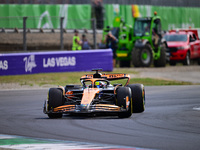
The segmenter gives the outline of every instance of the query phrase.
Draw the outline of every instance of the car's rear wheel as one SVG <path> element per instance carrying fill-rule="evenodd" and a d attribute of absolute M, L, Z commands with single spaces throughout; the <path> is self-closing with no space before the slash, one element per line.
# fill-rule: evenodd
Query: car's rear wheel
<path fill-rule="evenodd" d="M 121 108 L 128 110 L 126 111 L 121 112 L 118 114 L 119 118 L 127 118 L 131 116 L 132 115 L 132 111 L 131 106 L 132 105 L 131 100 L 131 91 L 129 87 L 119 87 L 117 90 L 117 104 L 119 107 L 123 107 Z"/>
<path fill-rule="evenodd" d="M 63 92 L 61 89 L 55 88 L 51 88 L 49 89 L 48 98 L 48 112 L 50 112 L 50 113 L 48 113 L 49 118 L 62 118 L 62 113 L 51 113 L 51 111 L 53 111 L 53 109 L 59 106 L 63 105 L 64 101 Z"/>
<path fill-rule="evenodd" d="M 144 111 L 145 109 L 145 90 L 143 85 L 141 84 L 131 84 L 127 86 L 130 87 L 132 92 L 132 103 L 133 113 L 140 113 Z"/>

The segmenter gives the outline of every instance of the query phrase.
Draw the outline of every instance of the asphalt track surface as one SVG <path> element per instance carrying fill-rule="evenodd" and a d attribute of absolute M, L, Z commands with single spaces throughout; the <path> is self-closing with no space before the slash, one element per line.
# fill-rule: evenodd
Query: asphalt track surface
<path fill-rule="evenodd" d="M 114 116 L 100 116 L 96 117 L 78 116 L 70 116 L 66 115 L 61 119 L 48 119 L 46 115 L 42 111 L 43 102 L 46 97 L 48 89 L 32 90 L 11 90 L 0 91 L 0 134 L 16 135 L 40 138 L 53 139 L 71 141 L 89 142 L 94 143 L 112 144 L 144 148 L 173 150 L 200 150 L 200 87 L 198 84 L 197 86 L 149 86 L 145 88 L 146 92 L 146 109 L 144 113 L 138 114 L 133 114 L 131 118 L 123 119 L 119 119 Z"/>

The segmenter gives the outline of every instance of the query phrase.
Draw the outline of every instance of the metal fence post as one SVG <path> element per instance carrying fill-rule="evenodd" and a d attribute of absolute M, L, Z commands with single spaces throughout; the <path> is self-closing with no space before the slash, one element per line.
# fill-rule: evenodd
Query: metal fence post
<path fill-rule="evenodd" d="M 23 17 L 23 50 L 26 51 L 27 51 L 26 38 L 26 23 L 27 17 Z"/>
<path fill-rule="evenodd" d="M 60 49 L 63 50 L 64 49 L 63 40 L 63 23 L 64 17 L 61 17 L 60 20 Z"/>
<path fill-rule="evenodd" d="M 98 48 L 97 47 L 96 42 L 96 18 L 94 18 L 92 19 L 93 29 L 93 38 L 94 40 L 93 39 L 94 49 Z"/>

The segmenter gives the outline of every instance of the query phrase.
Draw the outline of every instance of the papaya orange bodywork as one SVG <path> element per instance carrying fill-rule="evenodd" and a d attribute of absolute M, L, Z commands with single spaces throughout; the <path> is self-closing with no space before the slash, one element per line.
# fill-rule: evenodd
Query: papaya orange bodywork
<path fill-rule="evenodd" d="M 97 88 L 86 88 L 85 90 L 84 88 L 82 100 L 81 103 L 81 105 L 86 105 L 91 103 L 94 98 L 97 92 L 98 93 L 99 93 L 99 89 Z"/>

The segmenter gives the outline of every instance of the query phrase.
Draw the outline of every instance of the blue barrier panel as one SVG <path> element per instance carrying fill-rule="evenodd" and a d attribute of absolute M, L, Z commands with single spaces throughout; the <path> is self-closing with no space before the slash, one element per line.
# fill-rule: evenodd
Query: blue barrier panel
<path fill-rule="evenodd" d="M 103 50 L 92 50 L 70 51 L 64 51 L 42 52 L 24 53 L 4 54 L 0 54 L 0 75 L 10 75 L 31 74 L 39 73 L 58 72 L 65 72 L 86 71 L 91 71 L 91 69 L 96 68 L 101 68 L 105 71 L 111 71 L 113 70 L 112 59 L 113 54 L 111 49 L 105 49 Z"/>

